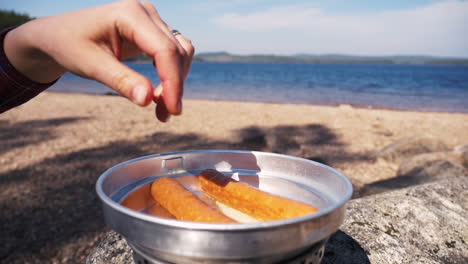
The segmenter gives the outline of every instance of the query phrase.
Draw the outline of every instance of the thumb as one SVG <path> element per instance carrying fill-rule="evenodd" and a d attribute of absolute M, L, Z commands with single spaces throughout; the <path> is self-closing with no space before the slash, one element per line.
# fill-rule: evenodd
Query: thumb
<path fill-rule="evenodd" d="M 88 75 L 85 72 L 86 77 L 94 79 L 106 85 L 139 106 L 146 106 L 151 103 L 153 95 L 153 87 L 151 82 L 147 78 L 131 69 L 119 61 L 113 56 L 106 52 L 101 51 L 97 52 L 87 52 L 87 54 L 92 54 L 92 57 L 84 61 L 93 62 L 87 68 Z"/>

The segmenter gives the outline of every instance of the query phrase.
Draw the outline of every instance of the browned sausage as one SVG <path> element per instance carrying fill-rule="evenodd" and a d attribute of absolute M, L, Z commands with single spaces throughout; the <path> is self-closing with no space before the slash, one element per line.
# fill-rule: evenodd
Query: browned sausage
<path fill-rule="evenodd" d="M 179 220 L 216 223 L 234 223 L 234 220 L 226 216 L 219 211 L 209 206 L 201 200 L 194 194 L 186 189 L 174 179 L 168 177 L 164 177 L 156 180 L 151 187 L 151 193 L 155 200 Z"/>
<path fill-rule="evenodd" d="M 301 216 L 319 211 L 318 209 L 308 204 L 278 196 L 270 193 L 265 192 L 241 182 L 236 181 L 213 169 L 203 170 L 199 177 L 202 190 L 214 199 L 260 220 L 277 220 Z"/>
<path fill-rule="evenodd" d="M 166 209 L 157 203 L 154 199 L 151 194 L 150 186 L 152 186 L 148 184 L 143 186 L 132 192 L 121 202 L 122 205 L 133 210 L 140 211 L 156 216 L 164 218 L 168 218 L 175 219 L 175 217 L 170 214 Z"/>

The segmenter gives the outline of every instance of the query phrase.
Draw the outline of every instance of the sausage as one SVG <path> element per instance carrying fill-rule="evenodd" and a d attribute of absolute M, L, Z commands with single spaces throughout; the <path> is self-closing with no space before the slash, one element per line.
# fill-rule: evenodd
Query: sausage
<path fill-rule="evenodd" d="M 151 215 L 163 218 L 174 219 L 176 219 L 171 213 L 158 203 L 156 202 L 150 207 L 143 211 Z"/>
<path fill-rule="evenodd" d="M 151 193 L 153 197 L 158 203 L 169 211 L 177 220 L 216 223 L 235 223 L 234 220 L 226 216 L 219 211 L 211 207 L 198 198 L 195 194 L 187 190 L 178 182 L 172 178 L 167 177 L 163 177 L 156 180 L 151 187 Z"/>
<path fill-rule="evenodd" d="M 130 193 L 121 203 L 124 206 L 133 210 L 139 211 L 143 210 L 148 207 L 155 202 L 151 195 L 150 190 L 150 185 L 145 185 Z"/>
<path fill-rule="evenodd" d="M 308 204 L 282 197 L 262 191 L 247 184 L 232 179 L 213 169 L 209 169 L 201 172 L 199 178 L 202 190 L 214 199 L 253 217 L 263 221 L 284 219 L 306 215 L 318 211 L 318 209 Z"/>
<path fill-rule="evenodd" d="M 156 202 L 152 196 L 150 189 L 151 185 L 147 184 L 130 193 L 121 203 L 124 206 L 130 209 L 150 214 L 156 216 L 160 217 L 165 218 L 175 219 L 175 217 L 170 214 L 167 210 Z"/>

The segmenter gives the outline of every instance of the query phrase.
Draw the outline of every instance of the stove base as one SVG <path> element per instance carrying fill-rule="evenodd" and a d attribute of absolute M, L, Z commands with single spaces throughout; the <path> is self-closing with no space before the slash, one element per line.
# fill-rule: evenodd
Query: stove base
<path fill-rule="evenodd" d="M 284 260 L 277 262 L 272 262 L 275 264 L 319 264 L 324 256 L 325 246 L 327 239 L 314 244 L 313 246 L 297 256 Z M 174 262 L 169 262 L 153 256 L 150 256 L 132 245 L 130 245 L 133 250 L 133 256 L 135 264 L 181 264 Z M 236 261 L 232 261 L 224 260 L 219 263 L 234 264 L 257 263 L 269 263 L 264 261 L 259 260 L 253 261 L 244 261 L 240 260 Z M 215 262 L 207 262 L 206 260 L 198 262 L 194 261 L 186 264 L 207 263 L 211 264 Z"/>

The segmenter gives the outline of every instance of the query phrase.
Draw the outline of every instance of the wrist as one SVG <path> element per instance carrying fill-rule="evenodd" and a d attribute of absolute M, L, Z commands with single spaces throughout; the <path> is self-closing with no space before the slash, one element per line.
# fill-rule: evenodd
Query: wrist
<path fill-rule="evenodd" d="M 3 43 L 5 55 L 14 68 L 19 72 L 32 81 L 39 83 L 51 83 L 55 81 L 67 71 L 62 67 L 49 56 L 36 47 L 36 43 L 40 42 L 38 37 L 35 34 L 34 21 L 25 24 L 10 31 L 6 35 Z"/>

